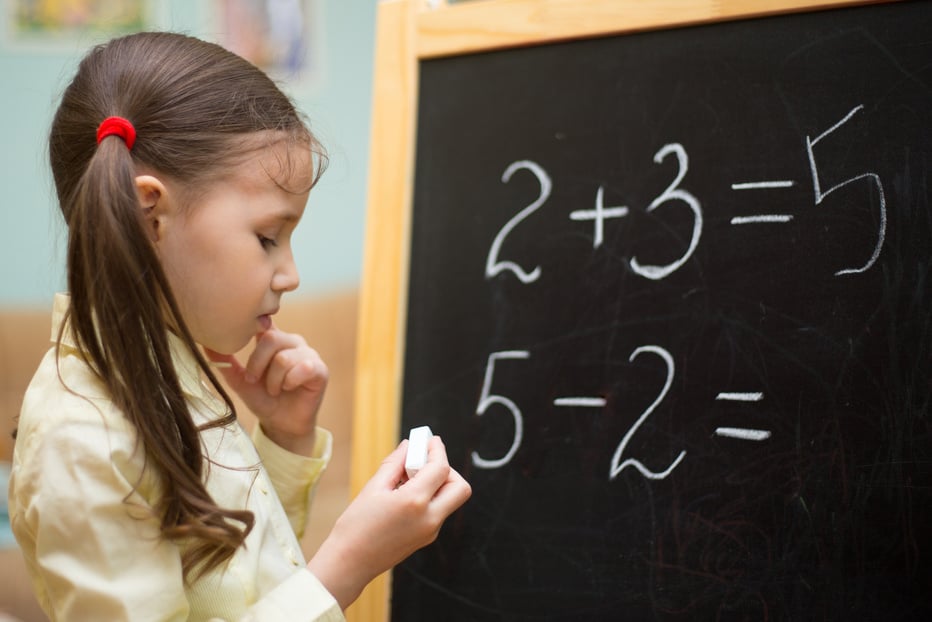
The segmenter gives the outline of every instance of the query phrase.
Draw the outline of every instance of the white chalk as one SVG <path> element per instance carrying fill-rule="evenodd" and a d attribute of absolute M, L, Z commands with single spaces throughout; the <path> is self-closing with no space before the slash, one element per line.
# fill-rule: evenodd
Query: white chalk
<path fill-rule="evenodd" d="M 408 477 L 411 478 L 426 464 L 428 452 L 428 443 L 433 434 L 428 426 L 419 426 L 421 427 L 412 428 L 409 435 L 409 442 L 405 462 L 405 469 Z"/>

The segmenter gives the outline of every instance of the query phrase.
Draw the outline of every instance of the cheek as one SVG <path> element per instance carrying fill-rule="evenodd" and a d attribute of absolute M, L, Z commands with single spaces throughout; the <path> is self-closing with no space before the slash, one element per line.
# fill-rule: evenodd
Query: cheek
<path fill-rule="evenodd" d="M 187 296 L 188 287 L 187 286 L 190 280 L 184 269 L 184 265 L 179 265 L 175 255 L 169 255 L 161 252 L 160 257 L 161 265 L 172 292 L 178 303 L 184 306 L 184 300 Z"/>
<path fill-rule="evenodd" d="M 181 289 L 190 290 L 188 295 L 197 295 L 198 290 L 219 291 L 236 283 L 237 273 L 241 268 L 238 264 L 241 254 L 237 252 L 237 247 L 229 240 L 215 239 L 190 238 L 185 241 L 183 246 L 175 245 L 170 255 L 166 255 L 162 262 L 169 279 Z"/>
<path fill-rule="evenodd" d="M 176 253 L 170 255 L 166 254 L 162 256 L 162 267 L 185 322 L 192 331 L 198 333 L 202 327 L 209 326 L 218 311 L 222 310 L 224 289 L 229 287 L 229 281 L 222 276 L 207 257 L 199 257 L 197 253 Z"/>
<path fill-rule="evenodd" d="M 238 323 L 241 315 L 247 317 L 254 307 L 261 307 L 270 281 L 267 255 L 250 229 L 225 226 L 219 222 L 208 227 L 197 228 L 190 225 L 179 237 L 163 240 L 158 249 L 161 263 L 185 321 L 190 329 L 199 333 L 210 332 L 221 325 L 229 329 Z M 209 233 L 201 234 L 205 228 Z"/>

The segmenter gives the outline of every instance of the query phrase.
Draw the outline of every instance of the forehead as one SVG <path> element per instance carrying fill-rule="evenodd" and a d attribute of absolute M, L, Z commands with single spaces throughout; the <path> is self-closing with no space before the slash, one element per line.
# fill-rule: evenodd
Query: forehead
<path fill-rule="evenodd" d="M 302 194 L 309 191 L 315 180 L 314 158 L 309 142 L 278 138 L 274 140 L 262 142 L 246 152 L 245 156 L 232 171 L 241 182 L 252 185 L 257 184 L 263 186 L 271 183 L 289 193 Z"/>

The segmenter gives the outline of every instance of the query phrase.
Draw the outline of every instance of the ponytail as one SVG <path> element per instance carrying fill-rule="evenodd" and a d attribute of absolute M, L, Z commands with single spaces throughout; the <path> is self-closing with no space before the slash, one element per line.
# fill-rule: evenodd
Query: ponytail
<path fill-rule="evenodd" d="M 203 485 L 204 466 L 198 429 L 190 416 L 172 360 L 166 323 L 176 328 L 230 409 L 227 416 L 209 424 L 217 427 L 235 422 L 233 404 L 206 364 L 186 328 L 150 240 L 136 194 L 133 162 L 128 147 L 118 140 L 102 140 L 76 188 L 69 207 L 68 286 L 71 293 L 70 323 L 78 345 L 93 370 L 104 380 L 114 402 L 136 428 L 148 459 L 161 476 L 163 491 L 156 508 L 160 515 L 163 535 L 169 539 L 193 541 L 182 560 L 186 579 L 192 579 L 230 558 L 255 523 L 251 512 L 218 508 Z"/>

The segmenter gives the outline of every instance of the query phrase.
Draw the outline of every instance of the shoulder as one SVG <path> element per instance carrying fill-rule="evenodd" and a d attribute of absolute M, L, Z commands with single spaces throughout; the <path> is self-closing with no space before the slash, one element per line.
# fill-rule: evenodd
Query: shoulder
<path fill-rule="evenodd" d="M 54 347 L 43 359 L 25 394 L 13 452 L 12 477 L 9 489 L 11 508 L 29 508 L 43 498 L 48 503 L 98 504 L 112 502 L 114 507 L 122 507 L 124 500 L 135 492 L 137 501 L 152 504 L 160 491 L 158 479 L 147 465 L 146 453 L 134 428 L 108 397 L 105 387 L 82 359 L 75 355 L 57 356 Z"/>
<path fill-rule="evenodd" d="M 18 423 L 16 451 L 24 451 L 45 439 L 54 437 L 58 442 L 95 443 L 94 447 L 109 454 L 115 451 L 132 451 L 136 444 L 136 435 L 132 426 L 110 399 L 106 387 L 81 357 L 68 348 L 57 349 L 53 346 L 44 356 L 25 393 Z M 104 446 L 97 446 L 102 441 L 106 441 Z"/>

